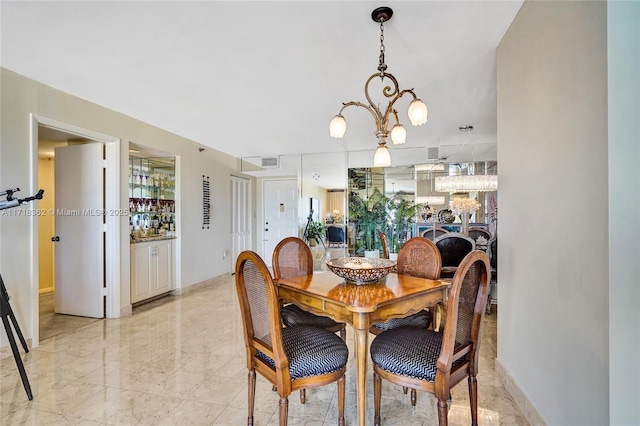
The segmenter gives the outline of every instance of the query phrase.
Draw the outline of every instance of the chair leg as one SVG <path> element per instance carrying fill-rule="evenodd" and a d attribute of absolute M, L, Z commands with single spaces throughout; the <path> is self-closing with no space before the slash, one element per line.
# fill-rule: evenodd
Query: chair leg
<path fill-rule="evenodd" d="M 438 408 L 438 420 L 439 426 L 447 426 L 448 424 L 448 405 L 446 401 L 444 400 L 438 400 L 437 406 Z"/>
<path fill-rule="evenodd" d="M 487 296 L 487 301 L 485 311 L 486 316 L 491 314 L 491 283 L 489 283 L 489 290 Z"/>
<path fill-rule="evenodd" d="M 306 401 L 306 391 L 305 389 L 301 389 L 300 392 L 300 401 L 303 405 Z"/>
<path fill-rule="evenodd" d="M 253 370 L 248 373 L 248 413 L 247 426 L 253 426 L 254 416 L 253 418 L 254 412 L 255 391 L 256 381 L 256 374 Z"/>
<path fill-rule="evenodd" d="M 287 426 L 288 416 L 288 398 L 286 397 L 282 397 L 280 398 L 279 407 L 279 425 L 282 426 Z"/>
<path fill-rule="evenodd" d="M 406 394 L 408 393 L 408 390 L 409 388 L 405 386 L 403 386 L 403 393 Z"/>
<path fill-rule="evenodd" d="M 343 341 L 346 341 L 346 327 L 343 326 L 340 330 L 339 333 L 339 335 Z"/>
<path fill-rule="evenodd" d="M 374 402 L 374 426 L 380 426 L 380 415 L 381 393 L 381 378 L 378 374 L 374 372 L 373 375 L 373 380 Z"/>
<path fill-rule="evenodd" d="M 477 402 L 477 380 L 475 376 L 469 374 L 468 380 L 469 390 L 470 406 L 471 412 L 472 426 L 478 426 L 477 419 L 477 409 L 478 411 Z"/>
<path fill-rule="evenodd" d="M 417 397 L 417 393 L 416 389 L 411 389 L 411 402 L 412 406 L 416 406 Z"/>
<path fill-rule="evenodd" d="M 344 374 L 337 382 L 338 390 L 338 426 L 345 426 L 345 419 L 344 414 L 345 404 L 346 382 Z"/>

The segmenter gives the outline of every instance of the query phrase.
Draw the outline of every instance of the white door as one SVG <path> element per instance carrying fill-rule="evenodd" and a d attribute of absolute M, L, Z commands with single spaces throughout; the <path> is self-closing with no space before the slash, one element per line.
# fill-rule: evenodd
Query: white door
<path fill-rule="evenodd" d="M 293 179 L 289 180 L 270 180 L 264 181 L 263 192 L 263 215 L 264 219 L 263 230 L 263 258 L 268 265 L 271 265 L 271 260 L 275 246 L 284 238 L 290 236 L 299 236 L 298 203 L 298 187 L 297 180 Z"/>
<path fill-rule="evenodd" d="M 247 179 L 231 176 L 231 250 L 232 270 L 235 270 L 235 263 L 238 256 L 242 251 L 251 249 L 251 215 L 250 192 L 250 181 Z"/>
<path fill-rule="evenodd" d="M 55 229 L 57 241 L 55 243 L 55 313 L 100 318 L 104 317 L 104 217 L 102 213 L 104 206 L 103 161 L 103 143 L 91 143 L 87 144 L 55 148 Z"/>

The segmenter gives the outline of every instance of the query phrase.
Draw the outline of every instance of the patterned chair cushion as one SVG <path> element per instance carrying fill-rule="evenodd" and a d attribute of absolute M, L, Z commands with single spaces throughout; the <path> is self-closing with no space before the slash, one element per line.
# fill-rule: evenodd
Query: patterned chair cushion
<path fill-rule="evenodd" d="M 404 318 L 397 318 L 391 319 L 383 323 L 376 323 L 372 324 L 372 327 L 385 331 L 401 327 L 426 328 L 432 323 L 432 314 L 426 310 L 422 310 L 422 311 Z"/>
<path fill-rule="evenodd" d="M 296 379 L 330 373 L 345 367 L 349 354 L 346 343 L 334 333 L 314 327 L 306 326 L 283 327 L 282 333 L 284 348 L 289 360 L 289 367 L 291 378 Z M 270 365 L 275 368 L 275 362 L 263 352 L 258 351 L 257 356 Z"/>
<path fill-rule="evenodd" d="M 294 304 L 288 304 L 281 308 L 281 316 L 283 324 L 287 327 L 303 325 L 321 328 L 327 328 L 339 325 L 335 321 L 328 317 L 313 314 L 303 310 Z"/>
<path fill-rule="evenodd" d="M 434 382 L 436 373 L 436 364 L 440 353 L 442 342 L 442 334 L 431 330 L 414 328 L 397 328 L 380 334 L 372 341 L 370 350 L 372 361 L 378 367 L 393 374 L 411 377 L 416 379 Z M 454 366 L 464 361 L 464 357 L 452 363 Z"/>

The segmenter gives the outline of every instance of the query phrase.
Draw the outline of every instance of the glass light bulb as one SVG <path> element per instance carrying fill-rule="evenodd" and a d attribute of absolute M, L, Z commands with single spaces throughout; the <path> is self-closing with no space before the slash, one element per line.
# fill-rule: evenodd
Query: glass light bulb
<path fill-rule="evenodd" d="M 391 139 L 394 145 L 404 144 L 406 141 L 406 130 L 402 125 L 398 123 L 398 124 L 394 125 L 391 131 Z"/>
<path fill-rule="evenodd" d="M 408 115 L 411 122 L 413 126 L 418 126 L 423 124 L 427 122 L 428 112 L 426 105 L 419 99 L 414 99 L 411 103 L 408 110 Z"/>
<path fill-rule="evenodd" d="M 347 126 L 344 118 L 340 113 L 334 117 L 330 123 L 330 136 L 334 138 L 343 138 L 346 131 Z"/>
<path fill-rule="evenodd" d="M 374 155 L 374 167 L 387 167 L 391 165 L 391 160 L 389 151 L 385 144 L 379 144 L 377 149 Z"/>

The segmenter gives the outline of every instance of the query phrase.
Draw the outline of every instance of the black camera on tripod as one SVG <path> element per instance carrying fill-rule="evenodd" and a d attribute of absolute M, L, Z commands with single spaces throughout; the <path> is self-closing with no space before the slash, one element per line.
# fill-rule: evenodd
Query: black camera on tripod
<path fill-rule="evenodd" d="M 0 202 L 0 210 L 16 207 L 20 205 L 28 203 L 29 201 L 38 200 L 43 198 L 44 189 L 40 189 L 36 195 L 22 199 L 15 198 L 13 193 L 21 191 L 19 187 L 14 189 L 8 189 L 0 192 L 0 197 L 6 196 L 6 200 Z"/>

